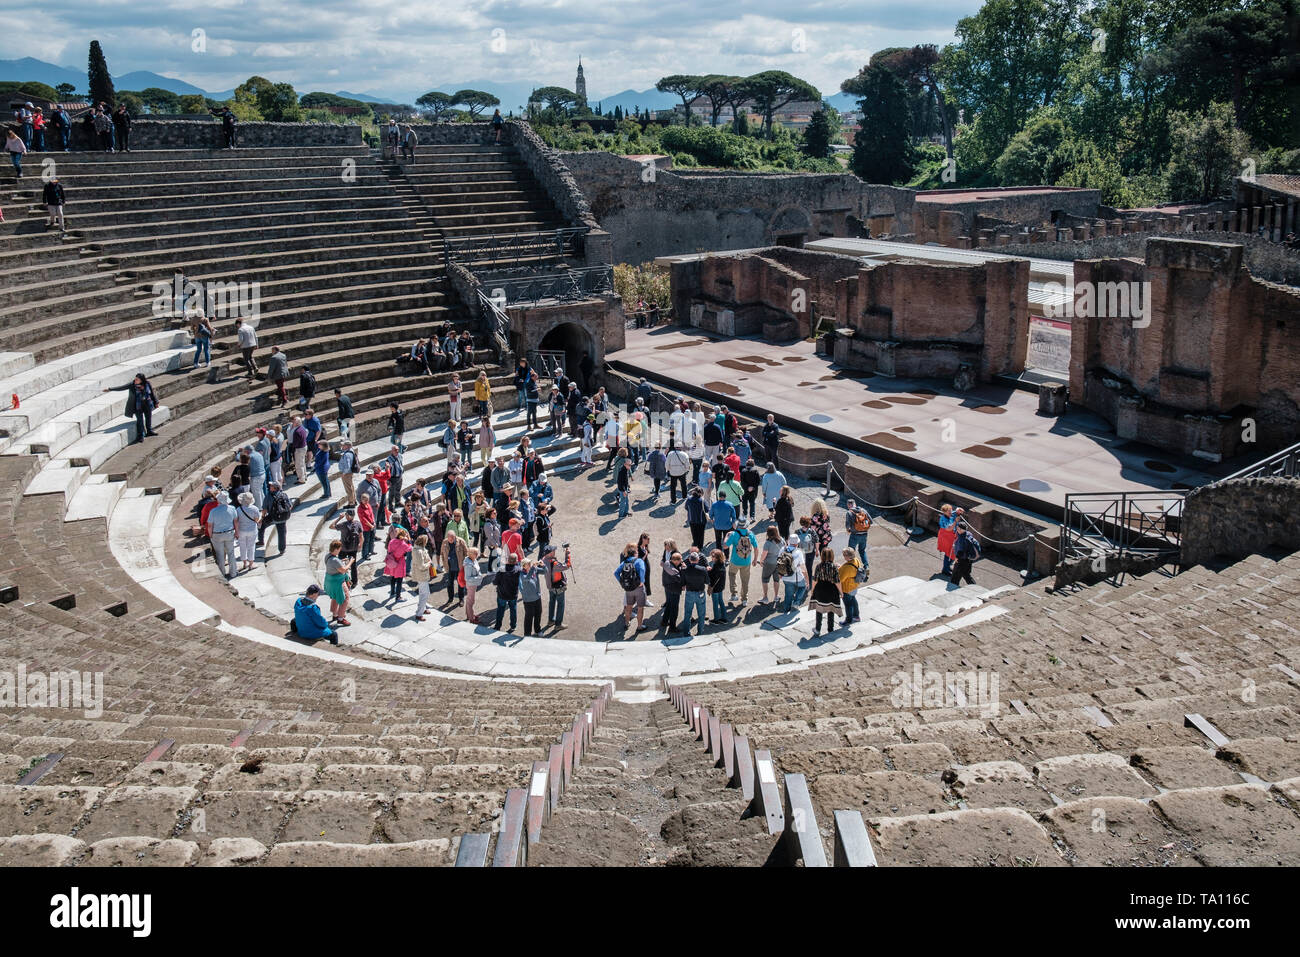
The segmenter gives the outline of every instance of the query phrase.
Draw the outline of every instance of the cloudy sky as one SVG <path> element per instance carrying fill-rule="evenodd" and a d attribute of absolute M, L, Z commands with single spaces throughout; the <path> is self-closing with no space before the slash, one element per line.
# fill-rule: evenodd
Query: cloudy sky
<path fill-rule="evenodd" d="M 88 40 L 100 39 L 114 75 L 142 69 L 180 78 L 210 91 L 229 89 L 255 73 L 293 84 L 298 91 L 343 89 L 406 100 L 436 86 L 482 80 L 571 86 L 576 61 L 581 54 L 592 98 L 649 86 L 666 73 L 748 73 L 781 68 L 811 81 L 828 96 L 863 64 L 871 52 L 884 47 L 950 40 L 956 20 L 977 10 L 981 0 L 736 0 L 438 0 L 42 0 L 39 16 L 4 16 L 3 10 L 33 9 L 17 0 L 0 0 L 0 58 L 32 57 L 83 70 Z M 204 31 L 205 49 L 195 53 L 195 30 Z"/>

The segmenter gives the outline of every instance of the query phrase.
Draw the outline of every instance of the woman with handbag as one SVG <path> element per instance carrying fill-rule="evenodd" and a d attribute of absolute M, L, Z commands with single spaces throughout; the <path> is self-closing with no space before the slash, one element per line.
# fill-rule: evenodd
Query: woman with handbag
<path fill-rule="evenodd" d="M 158 405 L 156 393 L 144 373 L 135 376 L 131 384 L 127 388 L 128 395 L 123 417 L 135 419 L 136 435 L 131 444 L 143 442 L 145 436 L 154 437 L 157 433 L 152 430 L 152 412 Z"/>

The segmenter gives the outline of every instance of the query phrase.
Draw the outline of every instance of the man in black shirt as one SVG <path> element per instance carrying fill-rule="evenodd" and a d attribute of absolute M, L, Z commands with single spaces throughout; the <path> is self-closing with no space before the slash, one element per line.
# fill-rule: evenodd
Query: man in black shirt
<path fill-rule="evenodd" d="M 517 605 L 519 590 L 519 568 L 516 555 L 512 552 L 507 554 L 505 566 L 494 575 L 494 582 L 497 592 L 497 611 L 495 629 L 501 630 L 507 608 L 509 609 L 510 625 L 508 630 L 513 632 L 517 622 Z"/>
<path fill-rule="evenodd" d="M 390 411 L 387 424 L 390 432 L 390 445 L 396 445 L 403 453 L 406 449 L 403 440 L 405 429 L 405 413 L 399 409 L 399 404 L 395 401 L 389 403 Z"/>

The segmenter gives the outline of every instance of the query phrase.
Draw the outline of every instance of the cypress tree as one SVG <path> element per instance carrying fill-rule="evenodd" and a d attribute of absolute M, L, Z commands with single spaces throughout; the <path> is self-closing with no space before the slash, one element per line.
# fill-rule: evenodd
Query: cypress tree
<path fill-rule="evenodd" d="M 115 91 L 100 44 L 97 40 L 92 40 L 89 49 L 88 78 L 88 90 L 92 104 L 104 102 L 111 108 L 115 102 Z"/>

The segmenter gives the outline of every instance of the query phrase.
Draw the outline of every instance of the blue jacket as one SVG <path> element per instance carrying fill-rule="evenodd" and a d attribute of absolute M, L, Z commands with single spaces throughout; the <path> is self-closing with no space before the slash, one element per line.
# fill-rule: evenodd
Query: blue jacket
<path fill-rule="evenodd" d="M 326 637 L 332 633 L 320 609 L 315 601 L 305 596 L 301 596 L 295 601 L 294 612 L 294 620 L 296 629 L 300 637 L 307 639 L 317 639 Z"/>
<path fill-rule="evenodd" d="M 734 527 L 737 513 L 735 507 L 728 501 L 719 500 L 714 502 L 710 509 L 710 513 L 715 529 L 728 530 Z"/>

